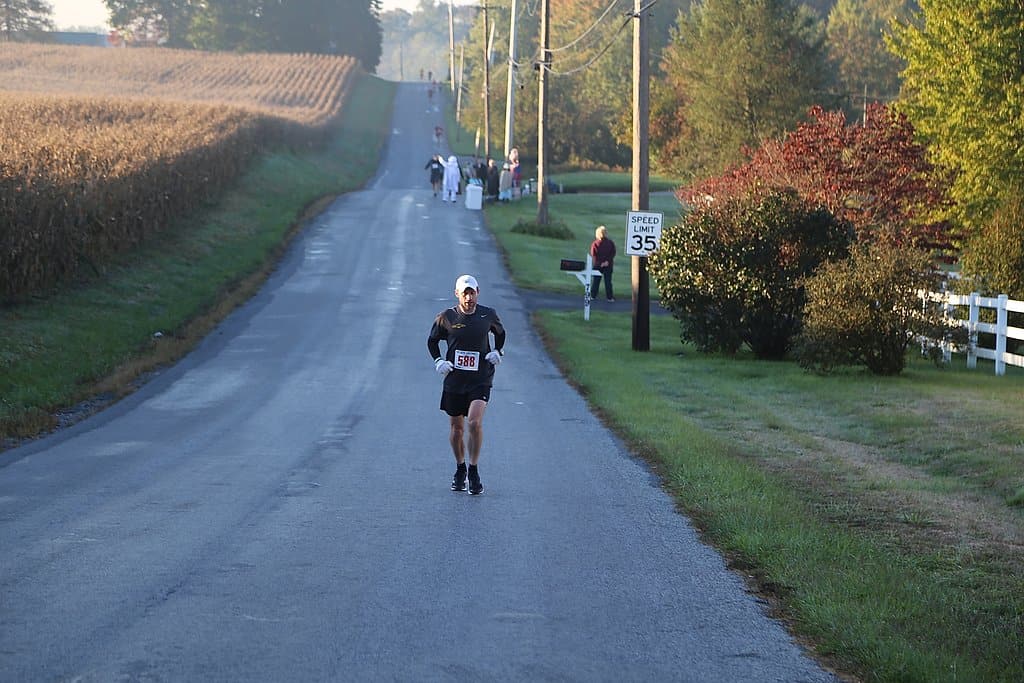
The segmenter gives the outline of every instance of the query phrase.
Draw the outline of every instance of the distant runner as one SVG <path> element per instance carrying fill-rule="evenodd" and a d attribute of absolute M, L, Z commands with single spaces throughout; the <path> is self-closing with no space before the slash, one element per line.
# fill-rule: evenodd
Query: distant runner
<path fill-rule="evenodd" d="M 427 347 L 434 361 L 436 371 L 445 378 L 439 407 L 450 416 L 450 429 L 449 440 L 457 466 L 451 485 L 452 491 L 465 491 L 468 477 L 470 495 L 478 495 L 484 491 L 477 468 L 483 437 L 482 422 L 489 398 L 495 369 L 502 359 L 506 335 L 496 310 L 478 304 L 479 285 L 472 275 L 462 275 L 456 280 L 455 289 L 458 304 L 438 314 L 428 336 Z M 466 417 L 468 420 L 468 444 L 464 442 Z M 446 341 L 446 353 L 441 355 L 440 340 Z M 494 337 L 494 349 L 490 343 L 490 335 Z"/>
<path fill-rule="evenodd" d="M 430 180 L 433 190 L 433 196 L 436 197 L 441 190 L 445 167 L 438 155 L 433 155 L 424 168 L 430 170 Z"/>

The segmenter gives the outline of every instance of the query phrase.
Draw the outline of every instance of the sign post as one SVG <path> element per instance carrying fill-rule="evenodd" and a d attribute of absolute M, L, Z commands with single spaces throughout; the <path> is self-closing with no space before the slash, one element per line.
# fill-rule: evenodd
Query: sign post
<path fill-rule="evenodd" d="M 650 19 L 650 2 L 644 7 L 644 0 L 633 0 L 633 11 L 631 15 L 634 20 L 633 47 L 632 171 L 632 196 L 631 209 L 637 212 L 649 210 L 649 150 L 650 84 L 648 27 Z M 632 349 L 637 352 L 650 350 L 649 309 L 649 282 L 646 256 L 633 255 L 631 260 L 632 308 Z"/>
<path fill-rule="evenodd" d="M 647 256 L 658 249 L 663 219 L 663 213 L 638 210 L 627 212 L 626 253 L 632 257 L 633 310 L 632 347 L 634 351 L 646 351 L 650 349 L 649 312 L 649 279 L 647 265 Z"/>

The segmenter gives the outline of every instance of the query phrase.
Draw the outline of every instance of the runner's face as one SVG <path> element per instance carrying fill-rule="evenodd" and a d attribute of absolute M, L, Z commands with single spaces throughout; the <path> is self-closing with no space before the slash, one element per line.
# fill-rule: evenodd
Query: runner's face
<path fill-rule="evenodd" d="M 459 302 L 460 308 L 467 313 L 473 313 L 477 304 L 477 291 L 471 288 L 467 288 L 461 292 L 456 292 Z"/>

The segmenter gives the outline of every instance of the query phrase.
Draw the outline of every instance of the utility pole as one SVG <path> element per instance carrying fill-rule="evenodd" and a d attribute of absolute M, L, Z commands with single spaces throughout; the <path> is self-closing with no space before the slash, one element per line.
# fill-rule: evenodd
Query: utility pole
<path fill-rule="evenodd" d="M 490 87 L 490 41 L 493 40 L 493 30 L 489 41 L 487 38 L 488 18 L 488 13 L 487 0 L 483 0 L 482 6 L 485 37 L 484 44 L 484 82 L 483 87 L 484 131 L 484 155 L 486 159 L 490 154 L 490 99 L 489 95 Z"/>
<path fill-rule="evenodd" d="M 548 73 L 551 63 L 550 42 L 550 0 L 541 0 L 542 4 L 540 32 L 541 58 L 539 66 L 538 123 L 538 162 L 537 166 L 538 184 L 537 192 L 538 202 L 538 212 L 536 221 L 538 225 L 549 225 L 549 221 L 546 174 L 547 152 L 546 128 L 548 87 L 547 80 Z"/>
<path fill-rule="evenodd" d="M 455 60 L 454 55 L 455 51 L 454 46 L 454 33 L 453 10 L 453 0 L 449 0 L 448 7 L 449 29 L 449 51 L 450 73 L 450 82 L 452 93 L 455 94 Z"/>
<path fill-rule="evenodd" d="M 514 74 L 516 54 L 516 30 L 517 0 L 511 0 L 510 29 L 508 60 L 508 74 L 505 119 L 504 144 L 504 156 L 507 160 L 513 144 L 514 130 Z"/>
<path fill-rule="evenodd" d="M 460 45 L 460 57 L 459 68 L 458 87 L 456 99 L 456 121 L 461 124 L 461 105 L 463 90 L 464 68 L 464 56 L 465 46 L 464 43 Z M 457 141 L 458 139 L 460 126 L 456 129 Z"/>
<path fill-rule="evenodd" d="M 633 71 L 633 146 L 632 211 L 646 211 L 649 207 L 649 130 L 649 81 L 647 19 L 642 11 L 643 0 L 634 0 Z M 650 347 L 650 325 L 649 276 L 647 268 L 647 256 L 631 256 L 632 305 L 632 350 L 637 351 L 648 351 Z"/>

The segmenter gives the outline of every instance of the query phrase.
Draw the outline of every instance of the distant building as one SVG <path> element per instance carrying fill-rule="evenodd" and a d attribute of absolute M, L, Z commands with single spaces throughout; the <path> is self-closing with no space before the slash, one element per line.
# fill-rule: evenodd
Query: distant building
<path fill-rule="evenodd" d="M 67 45 L 87 46 L 110 47 L 115 46 L 115 42 L 111 40 L 111 36 L 107 34 L 84 32 L 55 31 L 48 34 L 50 40 L 57 43 Z"/>

